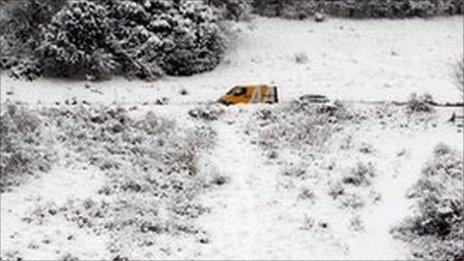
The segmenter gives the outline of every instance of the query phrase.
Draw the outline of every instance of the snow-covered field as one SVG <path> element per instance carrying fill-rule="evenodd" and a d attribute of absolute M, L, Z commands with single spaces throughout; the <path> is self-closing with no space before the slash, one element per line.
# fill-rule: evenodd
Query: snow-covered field
<path fill-rule="evenodd" d="M 390 230 L 411 213 L 412 200 L 407 198 L 408 189 L 417 181 L 426 162 L 432 158 L 434 148 L 441 142 L 462 153 L 464 140 L 462 127 L 448 121 L 452 113 L 463 114 L 462 108 L 439 108 L 432 114 L 409 115 L 403 106 L 354 104 L 346 105 L 349 111 L 363 116 L 360 121 L 350 120 L 337 122 L 321 132 L 328 137 L 318 146 L 307 145 L 289 146 L 285 137 L 276 139 L 270 151 L 259 142 L 265 133 L 279 129 L 281 122 L 271 124 L 256 119 L 260 113 L 269 109 L 273 114 L 285 109 L 286 104 L 215 107 L 218 120 L 211 121 L 189 117 L 189 111 L 215 100 L 233 86 L 240 83 L 272 83 L 278 86 L 283 101 L 289 101 L 305 93 L 319 93 L 344 101 L 406 101 L 411 93 L 431 93 L 437 102 L 462 102 L 452 82 L 452 65 L 463 50 L 463 17 L 451 17 L 426 20 L 354 20 L 330 19 L 324 23 L 262 18 L 255 18 L 252 22 L 237 25 L 239 39 L 227 55 L 225 62 L 213 71 L 190 77 L 167 77 L 156 82 L 129 81 L 118 79 L 100 83 L 42 79 L 32 82 L 15 81 L 2 74 L 0 89 L 2 108 L 11 101 L 24 103 L 28 111 L 46 107 L 55 110 L 76 109 L 86 100 L 85 108 L 114 103 L 125 108 L 133 119 L 139 119 L 148 111 L 181 127 L 166 130 L 166 137 L 178 137 L 179 142 L 168 143 L 183 150 L 185 130 L 207 126 L 214 131 L 214 142 L 209 149 L 192 152 L 198 177 L 202 180 L 199 194 L 189 199 L 189 207 L 198 206 L 200 214 L 186 220 L 177 216 L 170 201 L 151 199 L 152 191 L 139 190 L 134 195 L 126 192 L 102 194 L 102 189 L 115 186 L 114 182 L 126 178 L 133 181 L 127 165 L 116 174 L 91 164 L 83 155 L 75 157 L 80 161 L 70 162 L 74 155 L 61 155 L 48 173 L 37 172 L 23 184 L 1 195 L 1 243 L 0 255 L 1 259 L 49 260 L 77 258 L 87 260 L 122 258 L 137 259 L 191 259 L 206 260 L 229 259 L 329 259 L 402 260 L 410 258 L 408 246 L 392 237 Z M 94 229 L 83 225 L 68 217 L 76 214 L 62 208 L 83 205 L 90 199 L 98 205 L 105 201 L 111 208 L 102 216 L 89 216 Z M 367 166 L 372 175 L 367 183 L 361 186 L 343 183 L 344 179 L 361 166 Z M 137 219 L 147 219 L 156 215 L 156 222 L 172 222 L 176 229 L 137 230 Z M 127 230 L 114 231 L 102 224 L 120 221 Z M 52 137 L 57 137 L 54 122 L 50 117 L 50 126 L 44 127 Z M 295 55 L 305 53 L 308 59 L 306 63 L 296 63 Z M 118 212 L 116 203 L 125 202 L 131 211 Z M 169 99 L 168 105 L 154 105 L 163 96 Z M 61 152 L 66 152 L 63 141 L 57 140 Z M 151 211 L 144 217 L 142 206 Z M 293 127 L 281 126 L 285 131 Z"/>

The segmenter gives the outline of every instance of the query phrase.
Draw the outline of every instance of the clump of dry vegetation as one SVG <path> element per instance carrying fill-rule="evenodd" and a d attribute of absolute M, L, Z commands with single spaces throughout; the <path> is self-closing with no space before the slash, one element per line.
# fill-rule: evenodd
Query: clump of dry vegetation
<path fill-rule="evenodd" d="M 0 178 L 0 191 L 3 192 L 10 189 L 11 186 L 19 184 L 26 176 L 38 171 L 48 171 L 52 166 L 52 162 L 56 157 L 56 153 L 51 145 L 50 138 L 44 129 L 46 125 L 37 112 L 27 110 L 19 105 L 10 103 L 6 103 L 2 109 L 3 112 L 0 117 Z"/>
<path fill-rule="evenodd" d="M 334 106 L 316 105 L 318 106 L 293 103 L 287 105 L 279 106 L 271 109 L 265 108 L 258 110 L 254 115 L 254 119 L 247 127 L 249 133 L 255 133 L 257 125 L 259 134 L 256 135 L 256 143 L 266 151 L 276 151 L 283 148 L 291 148 L 295 150 L 306 149 L 308 146 L 317 150 L 326 142 L 333 133 L 341 130 L 344 122 L 351 120 L 357 121 L 356 117 L 341 105 Z"/>
<path fill-rule="evenodd" d="M 409 114 L 418 113 L 431 113 L 435 111 L 434 107 L 432 106 L 436 103 L 433 101 L 433 97 L 429 94 L 426 94 L 418 95 L 415 93 L 413 93 L 410 98 L 406 104 L 406 109 Z"/>
<path fill-rule="evenodd" d="M 358 162 L 356 166 L 351 170 L 350 174 L 345 176 L 342 180 L 344 184 L 350 184 L 354 186 L 369 185 L 371 184 L 371 179 L 376 176 L 375 175 L 375 170 L 373 166 L 370 162 L 366 164 L 362 163 L 363 162 Z"/>
<path fill-rule="evenodd" d="M 297 52 L 294 56 L 295 62 L 299 64 L 304 64 L 308 62 L 309 60 L 309 59 L 306 53 L 302 52 L 298 53 Z"/>
<path fill-rule="evenodd" d="M 219 119 L 225 112 L 224 109 L 219 106 L 215 105 L 209 105 L 205 106 L 201 106 L 190 110 L 188 113 L 192 118 L 198 119 L 202 119 L 208 121 L 215 121 Z"/>
<path fill-rule="evenodd" d="M 464 230 L 462 225 L 464 221 L 463 190 L 462 184 L 463 178 L 463 169 L 462 152 L 453 151 L 443 145 L 439 145 L 435 151 L 434 157 L 426 166 L 423 171 L 420 179 L 412 189 L 410 197 L 417 201 L 414 215 L 406 220 L 392 231 L 394 235 L 410 244 L 414 258 L 418 258 L 430 260 L 462 260 L 464 257 Z"/>

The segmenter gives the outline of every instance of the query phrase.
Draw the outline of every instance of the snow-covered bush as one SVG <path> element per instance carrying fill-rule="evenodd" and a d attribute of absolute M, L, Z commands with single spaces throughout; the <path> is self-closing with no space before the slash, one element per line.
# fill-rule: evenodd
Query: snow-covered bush
<path fill-rule="evenodd" d="M 301 163 L 297 164 L 292 164 L 288 166 L 284 166 L 286 167 L 282 170 L 282 175 L 295 178 L 300 178 L 304 179 L 307 174 L 307 171 L 308 167 Z"/>
<path fill-rule="evenodd" d="M 194 118 L 201 119 L 209 121 L 213 121 L 218 120 L 220 116 L 221 116 L 225 113 L 224 109 L 219 106 L 207 105 L 209 106 L 198 107 L 193 109 L 188 112 L 189 115 Z"/>
<path fill-rule="evenodd" d="M 226 47 L 226 39 L 219 24 L 219 19 L 210 7 L 198 1 L 189 1 L 185 0 L 175 1 L 151 0 L 141 1 L 127 0 L 110 1 L 105 5 L 109 11 L 109 15 L 113 20 L 114 33 L 117 39 L 114 45 L 115 54 L 119 57 L 122 65 L 122 73 L 144 78 L 152 78 L 165 73 L 169 75 L 189 75 L 214 69 L 219 64 Z"/>
<path fill-rule="evenodd" d="M 54 14 L 56 14 L 65 4 L 67 0 L 29 0 L 27 1 L 12 1 L 9 3 L 2 3 L 2 8 L 5 12 L 5 17 L 1 17 L 3 27 L 1 28 L 2 34 L 9 32 L 14 33 L 19 39 L 24 40 L 30 39 L 32 37 L 36 37 L 40 34 L 41 26 L 50 22 Z"/>
<path fill-rule="evenodd" d="M 376 176 L 374 167 L 373 166 L 370 162 L 366 164 L 362 162 L 358 162 L 356 166 L 351 170 L 350 174 L 343 177 L 342 182 L 346 184 L 350 184 L 356 186 L 366 185 L 370 185 L 371 183 L 371 179 Z"/>
<path fill-rule="evenodd" d="M 172 49 L 168 47 L 166 57 L 161 66 L 167 74 L 174 75 L 188 75 L 211 70 L 219 64 L 226 46 L 225 37 L 222 33 L 217 22 L 217 18 L 214 14 L 211 9 L 204 5 L 201 5 L 196 2 L 186 1 L 176 9 L 179 16 L 185 18 L 179 21 L 174 20 L 173 25 L 178 24 L 174 28 L 174 33 L 167 39 L 175 44 Z M 173 17 L 177 17 L 174 13 Z"/>
<path fill-rule="evenodd" d="M 28 75 L 28 71 L 43 71 L 45 75 L 69 78 L 85 78 L 97 80 L 106 78 L 113 75 L 121 75 L 146 79 L 153 79 L 164 74 L 175 75 L 189 75 L 214 69 L 220 62 L 226 47 L 226 37 L 220 19 L 211 7 L 199 1 L 183 0 L 175 1 L 153 0 L 108 0 L 102 1 L 81 0 L 70 1 L 48 13 L 47 20 L 40 23 L 33 35 L 29 48 L 16 48 L 24 39 L 2 32 L 0 42 L 7 47 L 1 58 L 2 68 L 9 69 L 25 57 L 34 62 L 40 70 L 31 70 L 32 65 L 20 67 L 27 69 L 18 71 L 15 76 Z"/>
<path fill-rule="evenodd" d="M 426 17 L 440 15 L 446 15 L 463 14 L 462 1 L 458 0 L 446 0 L 442 1 L 428 0 L 377 0 L 359 1 L 337 0 L 335 1 L 326 1 L 325 9 L 332 15 L 343 16 L 358 18 L 367 18 L 365 17 L 381 18 L 386 17 L 390 18 L 401 17 Z"/>
<path fill-rule="evenodd" d="M 0 146 L 0 191 L 3 192 L 7 190 L 13 185 L 19 185 L 25 175 L 38 171 L 48 171 L 52 165 L 52 161 L 56 155 L 51 145 L 50 147 L 51 142 L 43 129 L 43 122 L 37 113 L 29 110 L 19 105 L 7 103 L 2 109 L 2 113 L 0 117 L 0 137 L 1 141 Z"/>
<path fill-rule="evenodd" d="M 299 64 L 303 64 L 307 63 L 309 59 L 308 58 L 307 54 L 303 52 L 299 53 L 296 53 L 294 57 L 295 57 L 295 62 Z"/>
<path fill-rule="evenodd" d="M 314 13 L 320 9 L 321 5 L 320 1 L 314 0 L 303 1 L 295 0 L 288 0 L 284 1 L 274 0 L 254 0 L 252 3 L 253 11 L 261 15 L 270 16 L 272 17 L 275 16 L 292 19 L 304 19 L 314 15 Z"/>
<path fill-rule="evenodd" d="M 330 106 L 320 105 L 322 106 L 294 103 L 278 106 L 271 109 L 261 109 L 256 112 L 253 120 L 248 127 L 250 133 L 259 132 L 256 136 L 257 143 L 267 151 L 272 151 L 279 150 L 279 148 L 290 147 L 294 149 L 298 149 L 311 147 L 315 149 L 322 149 L 324 144 L 339 127 L 346 121 L 351 119 L 352 115 L 342 106 Z"/>
<path fill-rule="evenodd" d="M 339 206 L 342 208 L 355 209 L 362 208 L 366 205 L 365 201 L 361 195 L 356 193 L 347 193 L 342 196 L 344 197 L 340 197 L 339 202 Z"/>
<path fill-rule="evenodd" d="M 408 114 L 417 113 L 431 113 L 435 111 L 434 106 L 433 108 L 434 102 L 432 97 L 430 94 L 426 94 L 418 95 L 416 93 L 412 93 L 410 98 L 406 104 L 406 109 Z"/>
<path fill-rule="evenodd" d="M 21 53 L 21 49 L 17 48 L 16 43 L 18 41 L 14 36 L 14 35 L 9 34 L 2 33 L 0 36 L 0 44 L 1 48 L 0 57 L 0 69 L 2 70 L 6 70 L 11 68 L 18 64 L 21 59 L 21 57 L 26 56 L 30 53 L 26 55 L 22 52 Z M 2 27 L 5 25 L 1 25 Z"/>
<path fill-rule="evenodd" d="M 2 3 L 2 14 L 0 17 L 0 43 L 2 49 L 0 53 L 0 70 L 8 70 L 14 67 L 14 72 L 13 76 L 18 77 L 26 76 L 32 79 L 36 76 L 37 70 L 31 73 L 30 68 L 37 66 L 30 63 L 35 60 L 35 56 L 34 52 L 40 43 L 39 37 L 41 32 L 41 28 L 49 23 L 54 15 L 65 5 L 66 0 L 31 0 L 29 1 L 13 1 Z"/>
<path fill-rule="evenodd" d="M 463 175 L 463 169 L 462 152 L 444 150 L 438 149 L 434 157 L 423 170 L 421 178 L 412 189 L 410 197 L 417 200 L 414 216 L 405 220 L 401 225 L 393 230 L 393 234 L 410 244 L 414 258 L 430 260 L 461 260 L 464 256 L 464 250 L 463 246 L 464 238 L 464 228 L 463 224 L 464 220 L 463 189 L 462 185 Z"/>
<path fill-rule="evenodd" d="M 250 0 L 204 0 L 206 4 L 207 4 L 215 8 L 215 9 L 220 15 L 226 19 L 231 20 L 239 21 L 244 20 L 250 20 L 251 11 Z"/>
<path fill-rule="evenodd" d="M 29 80 L 33 80 L 41 76 L 42 72 L 42 68 L 40 64 L 36 58 L 32 57 L 23 57 L 17 62 L 15 62 L 15 66 L 10 67 L 10 74 L 11 76 L 16 78 Z"/>
<path fill-rule="evenodd" d="M 210 125 L 200 125 L 195 127 L 192 134 L 192 139 L 189 141 L 194 144 L 192 145 L 199 149 L 210 149 L 214 146 L 217 133 Z"/>
<path fill-rule="evenodd" d="M 69 78 L 80 78 L 87 77 L 101 79 L 113 74 L 116 70 L 117 64 L 114 56 L 109 49 L 111 42 L 115 40 L 112 30 L 111 22 L 108 18 L 108 12 L 106 8 L 96 2 L 90 1 L 71 1 L 68 5 L 54 16 L 51 22 L 47 27 L 42 34 L 42 42 L 39 48 L 44 74 L 54 76 Z"/>

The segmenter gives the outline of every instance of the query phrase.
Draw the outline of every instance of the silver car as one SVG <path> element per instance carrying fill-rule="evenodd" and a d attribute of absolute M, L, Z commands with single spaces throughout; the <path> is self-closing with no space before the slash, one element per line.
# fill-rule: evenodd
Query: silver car
<path fill-rule="evenodd" d="M 330 101 L 326 96 L 320 95 L 307 94 L 300 97 L 298 99 L 299 102 L 305 104 L 318 104 L 322 105 L 323 104 L 327 104 L 327 106 L 330 102 Z"/>

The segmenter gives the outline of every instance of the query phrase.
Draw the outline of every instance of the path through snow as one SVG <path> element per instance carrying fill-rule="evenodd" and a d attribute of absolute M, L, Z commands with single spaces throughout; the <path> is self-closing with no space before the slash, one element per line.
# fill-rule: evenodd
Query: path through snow
<path fill-rule="evenodd" d="M 370 136 L 368 130 L 362 132 L 363 137 L 358 140 L 379 146 L 377 152 L 363 156 L 359 154 L 361 161 L 377 163 L 376 179 L 371 189 L 380 195 L 379 201 L 359 209 L 352 209 L 362 222 L 363 231 L 353 231 L 349 226 L 351 215 L 346 210 L 337 206 L 324 187 L 310 187 L 315 194 L 316 203 L 312 205 L 298 199 L 298 181 L 286 179 L 281 173 L 281 166 L 271 163 L 261 154 L 258 146 L 253 146 L 241 127 L 241 123 L 233 122 L 240 118 L 246 121 L 245 117 L 235 117 L 241 109 L 228 111 L 226 117 L 215 123 L 216 130 L 218 134 L 216 147 L 210 162 L 229 180 L 223 187 L 206 194 L 202 198 L 204 204 L 211 208 L 211 213 L 200 217 L 198 224 L 210 237 L 210 241 L 199 249 L 200 254 L 197 258 L 207 260 L 226 259 L 230 260 L 321 259 L 381 259 L 402 260 L 408 255 L 406 246 L 392 237 L 390 230 L 409 214 L 412 201 L 406 197 L 407 191 L 417 180 L 426 161 L 432 157 L 433 148 L 442 141 L 452 144 L 462 144 L 462 137 L 460 138 L 453 126 L 446 126 L 438 130 L 431 128 L 424 130 L 414 130 L 414 135 L 408 131 L 402 132 L 384 132 L 377 130 Z M 309 217 L 315 222 L 310 229 L 305 229 L 305 221 Z M 338 158 L 340 164 L 345 155 L 339 153 Z M 402 149 L 406 152 L 406 156 L 399 156 Z M 326 178 L 337 180 L 337 176 L 331 177 L 327 174 Z M 327 227 L 320 227 L 320 222 L 327 223 Z M 457 147 L 462 151 L 462 146 Z"/>
<path fill-rule="evenodd" d="M 222 175 L 226 176 L 231 180 L 223 188 L 209 194 L 205 195 L 205 204 L 212 208 L 211 214 L 201 217 L 199 222 L 203 229 L 210 234 L 211 242 L 201 250 L 202 254 L 198 259 L 270 259 L 278 259 L 337 258 L 343 258 L 344 254 L 339 246 L 331 244 L 319 244 L 317 238 L 309 232 L 301 230 L 303 218 L 303 213 L 297 209 L 294 194 L 279 190 L 278 181 L 278 168 L 267 163 L 265 158 L 251 145 L 241 130 L 226 121 L 217 122 L 218 141 L 217 148 L 212 159 L 212 163 L 219 167 Z"/>

